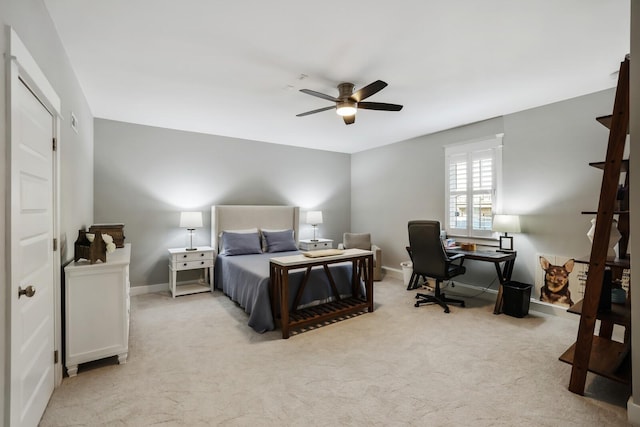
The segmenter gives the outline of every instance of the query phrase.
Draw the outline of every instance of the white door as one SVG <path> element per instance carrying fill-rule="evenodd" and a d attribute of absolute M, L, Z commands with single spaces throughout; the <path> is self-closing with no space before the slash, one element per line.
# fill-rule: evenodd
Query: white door
<path fill-rule="evenodd" d="M 10 341 L 11 345 L 10 368 L 11 385 L 10 390 L 10 417 L 12 426 L 37 426 L 54 388 L 54 299 L 53 224 L 54 218 L 53 205 L 53 155 L 54 117 L 20 79 L 14 79 L 11 88 L 11 213 L 10 217 L 11 249 L 10 311 L 11 315 Z"/>

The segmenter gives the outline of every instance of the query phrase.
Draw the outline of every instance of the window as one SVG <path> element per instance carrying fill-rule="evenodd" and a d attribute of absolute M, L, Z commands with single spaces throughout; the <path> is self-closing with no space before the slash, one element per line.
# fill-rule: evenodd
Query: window
<path fill-rule="evenodd" d="M 445 156 L 446 212 L 445 227 L 449 235 L 472 237 L 491 237 L 492 231 L 492 215 L 498 208 L 501 183 L 501 161 L 502 133 L 493 138 L 480 141 L 445 146 Z"/>

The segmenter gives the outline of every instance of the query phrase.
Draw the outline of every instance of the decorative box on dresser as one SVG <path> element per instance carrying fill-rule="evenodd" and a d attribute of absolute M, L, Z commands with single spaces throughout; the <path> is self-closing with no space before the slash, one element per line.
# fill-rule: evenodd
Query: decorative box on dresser
<path fill-rule="evenodd" d="M 213 289 L 213 272 L 215 256 L 215 252 L 213 248 L 208 246 L 202 246 L 192 250 L 185 248 L 175 248 L 169 249 L 169 284 L 172 297 L 203 292 L 211 292 Z M 177 283 L 177 273 L 181 271 L 194 270 L 199 270 L 204 269 L 204 283 Z"/>
<path fill-rule="evenodd" d="M 299 242 L 299 247 L 301 250 L 308 251 L 324 249 L 331 249 L 333 245 L 333 240 L 319 238 L 315 240 L 309 239 L 301 239 Z"/>
<path fill-rule="evenodd" d="M 78 364 L 117 355 L 119 364 L 126 363 L 128 352 L 129 324 L 130 319 L 129 270 L 131 245 L 126 243 L 124 247 L 107 254 L 107 261 L 92 264 L 83 260 L 70 263 L 64 268 L 65 276 L 65 366 L 70 377 L 77 375 Z"/>

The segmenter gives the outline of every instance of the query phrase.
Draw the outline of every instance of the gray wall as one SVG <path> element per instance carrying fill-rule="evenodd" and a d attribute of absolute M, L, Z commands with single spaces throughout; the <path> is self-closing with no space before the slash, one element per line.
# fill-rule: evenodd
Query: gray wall
<path fill-rule="evenodd" d="M 444 145 L 504 133 L 503 164 L 503 211 L 521 215 L 523 233 L 514 236 L 518 256 L 513 279 L 533 284 L 539 253 L 573 257 L 587 256 L 591 247 L 586 236 L 591 217 L 579 213 L 597 207 L 601 173 L 587 164 L 605 157 L 608 130 L 594 120 L 596 116 L 610 114 L 615 93 L 612 89 L 350 155 L 122 123 L 98 119 L 95 123 L 95 222 L 124 222 L 128 242 L 133 243 L 132 286 L 167 283 L 166 248 L 185 246 L 186 232 L 177 227 L 179 212 L 183 210 L 202 210 L 205 218 L 205 228 L 197 230 L 196 243 L 209 244 L 209 207 L 213 204 L 296 204 L 303 210 L 322 209 L 326 220 L 320 228 L 320 235 L 339 241 L 343 231 L 371 232 L 375 243 L 383 248 L 383 265 L 396 270 L 406 258 L 406 224 L 409 219 L 432 218 L 444 220 Z M 491 265 L 476 264 L 462 280 L 480 286 L 491 285 L 496 276 Z M 310 237 L 311 229 L 302 223 L 301 238 Z"/>
<path fill-rule="evenodd" d="M 204 228 L 197 229 L 194 245 L 210 245 L 210 206 L 218 204 L 280 204 L 300 206 L 302 223 L 306 210 L 323 210 L 324 223 L 318 227 L 318 236 L 341 241 L 342 232 L 348 231 L 350 216 L 350 156 L 345 154 L 158 128 L 97 119 L 95 123 L 95 222 L 121 222 L 125 224 L 126 242 L 132 243 L 131 286 L 164 284 L 168 282 L 167 249 L 173 247 L 184 247 L 187 243 L 186 230 L 179 228 L 179 213 L 184 210 L 203 211 Z M 303 223 L 300 227 L 300 238 L 311 238 L 312 227 Z"/>
<path fill-rule="evenodd" d="M 72 244 L 79 228 L 92 222 L 93 210 L 93 117 L 43 2 L 39 0 L 28 0 L 18 1 L 0 0 L 0 48 L 4 54 L 7 50 L 7 25 L 12 26 L 28 49 L 61 99 L 61 105 L 64 118 L 61 124 L 60 157 L 60 197 L 61 201 L 60 214 L 61 227 L 59 236 L 62 246 L 60 257 L 63 264 L 74 256 Z M 0 248 L 0 288 L 4 297 L 0 309 L 0 342 L 4 343 L 3 347 L 4 351 L 0 353 L 0 365 L 5 367 L 0 374 L 4 387 L 0 389 L 0 420 L 7 418 L 8 412 L 6 406 L 8 395 L 8 382 L 5 378 L 8 374 L 8 324 L 6 320 L 7 307 L 6 303 L 9 299 L 9 288 L 6 275 L 6 224 L 4 220 L 0 222 L 0 241 L 5 242 Z M 0 192 L 4 195 L 0 199 L 0 210 L 3 219 L 7 210 L 6 153 L 7 148 L 6 121 L 6 102 L 0 102 L 0 151 L 2 155 L 0 163 Z M 6 76 L 4 61 L 0 71 L 0 99 L 6 100 L 5 84 Z M 71 110 L 75 113 L 80 125 L 78 134 L 70 128 L 68 120 Z"/>
<path fill-rule="evenodd" d="M 609 131 L 595 121 L 595 117 L 611 113 L 615 91 L 611 89 L 593 94 L 382 147 L 354 154 L 351 160 L 352 170 L 351 227 L 356 231 L 369 231 L 373 233 L 373 240 L 383 248 L 383 265 L 399 270 L 401 262 L 408 259 L 405 247 L 408 243 L 407 222 L 412 219 L 431 219 L 444 220 L 444 145 L 504 133 L 503 164 L 503 212 L 521 214 L 523 233 L 515 236 L 514 245 L 519 252 L 513 279 L 533 284 L 538 252 L 577 258 L 588 254 L 591 246 L 585 234 L 590 226 L 590 216 L 580 214 L 582 210 L 596 209 L 601 179 L 601 172 L 588 166 L 589 162 L 604 159 Z M 496 277 L 492 266 L 476 264 L 460 280 L 478 285 L 488 285 Z"/>

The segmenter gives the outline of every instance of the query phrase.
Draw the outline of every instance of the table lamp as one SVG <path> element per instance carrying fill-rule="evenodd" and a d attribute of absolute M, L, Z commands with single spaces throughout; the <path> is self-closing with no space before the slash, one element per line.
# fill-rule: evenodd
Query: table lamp
<path fill-rule="evenodd" d="M 504 232 L 504 235 L 499 237 L 500 240 L 499 249 L 513 251 L 513 236 L 508 236 L 507 232 L 516 233 L 521 232 L 519 216 L 516 215 L 495 214 L 493 220 L 492 231 Z"/>
<path fill-rule="evenodd" d="M 308 211 L 306 217 L 306 223 L 312 225 L 313 227 L 314 233 L 312 241 L 319 241 L 316 237 L 316 231 L 317 225 L 322 224 L 323 222 L 322 211 Z"/>
<path fill-rule="evenodd" d="M 198 249 L 193 247 L 193 236 L 195 228 L 203 227 L 202 212 L 181 212 L 180 221 L 180 227 L 188 229 L 190 240 L 190 246 L 185 250 L 190 251 L 196 250 Z"/>

